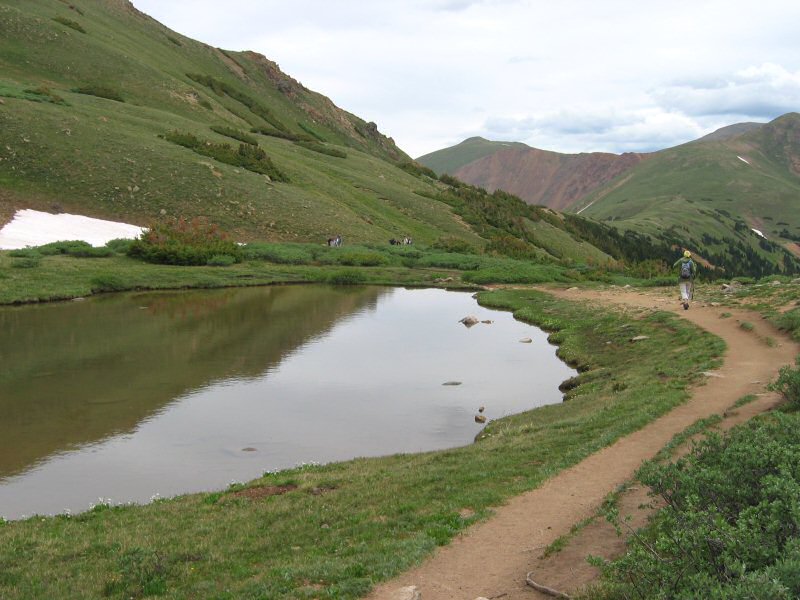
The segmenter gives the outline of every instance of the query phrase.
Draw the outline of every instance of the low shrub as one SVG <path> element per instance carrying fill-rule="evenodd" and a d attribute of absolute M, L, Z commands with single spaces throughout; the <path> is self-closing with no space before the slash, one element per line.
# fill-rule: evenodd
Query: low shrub
<path fill-rule="evenodd" d="M 774 413 L 732 430 L 726 437 L 712 433 L 686 457 L 667 464 L 648 463 L 640 472 L 639 479 L 664 500 L 666 506 L 645 530 L 632 538 L 626 556 L 603 566 L 604 584 L 602 598 L 765 598 L 786 599 L 800 597 L 800 511 L 796 502 L 800 494 L 800 415 Z"/>
<path fill-rule="evenodd" d="M 8 256 L 15 258 L 40 258 L 42 255 L 37 249 L 33 248 L 26 248 L 20 249 L 12 250 L 8 252 Z"/>
<path fill-rule="evenodd" d="M 83 258 L 101 258 L 110 256 L 114 254 L 114 250 L 108 247 L 94 247 L 87 242 L 79 240 L 73 240 L 71 241 L 60 241 L 47 244 L 37 247 L 38 252 L 45 256 L 60 255 L 66 255 Z"/>
<path fill-rule="evenodd" d="M 794 339 L 800 339 L 800 308 L 795 308 L 779 315 L 775 319 L 776 325 L 782 330 L 791 334 Z"/>
<path fill-rule="evenodd" d="M 258 140 L 252 136 L 248 134 L 230 127 L 213 125 L 209 128 L 215 132 L 227 137 L 229 137 L 250 145 L 258 146 Z"/>
<path fill-rule="evenodd" d="M 86 30 L 77 22 L 73 20 L 68 19 L 64 17 L 59 16 L 52 19 L 52 20 L 72 29 L 81 33 L 86 34 Z"/>
<path fill-rule="evenodd" d="M 205 263 L 209 266 L 218 267 L 225 267 L 230 266 L 236 263 L 237 261 L 236 257 L 228 254 L 218 254 L 213 256 Z"/>
<path fill-rule="evenodd" d="M 790 404 L 794 409 L 800 409 L 800 368 L 793 368 L 787 365 L 781 368 L 777 380 L 770 385 L 771 390 L 779 392 Z M 800 367 L 800 356 L 795 363 Z"/>
<path fill-rule="evenodd" d="M 204 142 L 192 134 L 174 131 L 162 136 L 166 140 L 190 149 L 197 153 L 230 165 L 244 168 L 253 172 L 266 175 L 275 181 L 288 182 L 288 177 L 275 166 L 263 150 L 259 147 L 244 143 L 240 144 L 237 150 L 228 144 L 214 144 L 210 142 Z"/>
<path fill-rule="evenodd" d="M 327 141 L 322 135 L 317 132 L 311 127 L 305 123 L 299 122 L 298 126 L 311 136 L 317 140 L 321 142 L 325 142 Z"/>
<path fill-rule="evenodd" d="M 63 97 L 56 94 L 49 88 L 45 86 L 39 86 L 35 88 L 25 89 L 24 92 L 40 98 L 44 101 L 56 104 L 65 105 L 67 104 Z"/>
<path fill-rule="evenodd" d="M 339 158 L 347 158 L 347 155 L 344 151 L 324 145 L 320 143 L 311 141 L 296 141 L 295 144 L 302 147 L 315 152 Z"/>
<path fill-rule="evenodd" d="M 405 161 L 397 164 L 398 168 L 408 173 L 417 177 L 428 177 L 437 181 L 438 177 L 435 172 L 431 169 L 415 161 Z"/>
<path fill-rule="evenodd" d="M 126 101 L 117 90 L 108 87 L 97 85 L 89 85 L 71 89 L 75 93 L 89 95 L 124 103 Z"/>
<path fill-rule="evenodd" d="M 432 248 L 448 252 L 467 254 L 476 254 L 477 250 L 474 246 L 459 238 L 451 237 L 441 237 L 432 244 Z"/>
<path fill-rule="evenodd" d="M 313 138 L 306 136 L 301 136 L 285 131 L 281 131 L 271 127 L 260 126 L 251 128 L 251 133 L 256 133 L 267 136 L 294 141 L 312 141 Z"/>
<path fill-rule="evenodd" d="M 364 284 L 367 280 L 366 274 L 360 271 L 353 269 L 346 269 L 344 270 L 336 271 L 330 274 L 327 279 L 328 283 L 336 285 L 357 285 Z"/>
<path fill-rule="evenodd" d="M 136 240 L 132 243 L 127 255 L 153 263 L 195 266 L 206 265 L 215 255 L 230 255 L 237 262 L 242 260 L 243 254 L 241 248 L 216 226 L 201 218 L 196 218 L 190 221 L 181 219 L 170 219 L 154 224 Z"/>
<path fill-rule="evenodd" d="M 110 241 L 106 243 L 105 247 L 110 249 L 113 252 L 119 254 L 127 254 L 130 248 L 134 241 L 133 239 L 117 238 Z"/>
<path fill-rule="evenodd" d="M 522 260 L 539 258 L 541 251 L 524 240 L 510 235 L 500 235 L 492 238 L 485 248 L 485 252 Z"/>

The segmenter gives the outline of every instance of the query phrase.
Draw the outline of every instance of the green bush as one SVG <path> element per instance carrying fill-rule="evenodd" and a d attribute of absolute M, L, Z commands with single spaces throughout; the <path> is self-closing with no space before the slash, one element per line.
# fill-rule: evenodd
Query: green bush
<path fill-rule="evenodd" d="M 119 254 L 127 254 L 134 241 L 135 240 L 123 238 L 117 238 L 110 241 L 106 243 L 105 247 L 109 249 L 113 252 Z"/>
<path fill-rule="evenodd" d="M 791 334 L 794 339 L 800 339 L 800 308 L 794 308 L 776 317 L 775 322 L 780 329 Z"/>
<path fill-rule="evenodd" d="M 523 260 L 528 259 L 535 259 L 542 253 L 537 248 L 520 238 L 509 235 L 500 235 L 492 238 L 485 248 L 486 252 Z"/>
<path fill-rule="evenodd" d="M 288 177 L 275 166 L 261 147 L 243 143 L 239 145 L 238 150 L 227 144 L 215 144 L 203 141 L 192 134 L 172 131 L 162 137 L 168 141 L 186 147 L 201 155 L 209 157 L 229 165 L 241 167 L 250 171 L 266 175 L 275 181 L 288 182 Z"/>
<path fill-rule="evenodd" d="M 467 242 L 459 238 L 451 237 L 441 237 L 432 244 L 432 248 L 448 252 L 464 254 L 477 254 L 477 249 Z"/>
<path fill-rule="evenodd" d="M 68 19 L 64 17 L 59 16 L 52 19 L 52 20 L 79 32 L 85 34 L 87 33 L 85 29 L 77 22 L 73 20 Z"/>
<path fill-rule="evenodd" d="M 215 132 L 227 137 L 229 137 L 250 145 L 258 146 L 258 140 L 250 135 L 239 130 L 230 127 L 213 125 L 209 128 Z"/>
<path fill-rule="evenodd" d="M 108 87 L 97 85 L 89 85 L 71 89 L 73 92 L 86 95 L 90 95 L 102 98 L 125 103 L 124 99 L 118 91 Z"/>
<path fill-rule="evenodd" d="M 251 133 L 256 133 L 267 136 L 290 140 L 291 141 L 311 141 L 314 139 L 309 136 L 298 135 L 285 131 L 281 131 L 271 127 L 260 126 L 251 128 Z"/>
<path fill-rule="evenodd" d="M 65 105 L 67 104 L 63 97 L 56 94 L 49 88 L 45 86 L 37 86 L 39 87 L 24 90 L 25 93 L 34 95 L 40 98 L 44 101 L 56 104 Z"/>
<path fill-rule="evenodd" d="M 207 266 L 221 267 L 225 267 L 230 266 L 236 263 L 237 261 L 235 257 L 231 255 L 227 254 L 218 254 L 212 256 L 207 262 Z"/>
<path fill-rule="evenodd" d="M 785 366 L 780 369 L 778 378 L 769 388 L 782 394 L 792 407 L 800 410 L 800 368 L 793 368 L 789 366 Z M 796 364 L 800 365 L 800 356 Z"/>
<path fill-rule="evenodd" d="M 405 161 L 397 164 L 397 167 L 408 173 L 417 177 L 428 177 L 437 181 L 438 177 L 435 172 L 431 169 L 415 161 Z"/>
<path fill-rule="evenodd" d="M 326 146 L 318 142 L 300 140 L 295 142 L 295 144 L 302 147 L 315 152 L 339 158 L 347 158 L 347 154 L 343 151 L 338 149 Z"/>
<path fill-rule="evenodd" d="M 797 598 L 800 593 L 800 521 L 800 415 L 774 413 L 732 430 L 726 437 L 712 434 L 686 457 L 669 464 L 648 463 L 640 472 L 639 479 L 661 497 L 666 505 L 645 531 L 632 538 L 626 556 L 604 566 L 605 598 L 704 598 Z"/>
<path fill-rule="evenodd" d="M 205 265 L 216 255 L 230 255 L 237 262 L 242 261 L 243 253 L 241 248 L 216 226 L 201 218 L 196 218 L 190 221 L 182 218 L 168 220 L 154 224 L 131 245 L 128 255 L 153 263 L 196 266 Z"/>
<path fill-rule="evenodd" d="M 60 241 L 42 245 L 36 249 L 44 256 L 61 255 L 66 255 L 84 258 L 99 258 L 111 256 L 115 251 L 108 247 L 94 247 L 87 242 L 79 240 L 73 240 L 71 241 Z"/>
<path fill-rule="evenodd" d="M 322 135 L 317 132 L 311 127 L 299 121 L 298 126 L 311 136 L 317 140 L 321 142 L 325 142 L 327 141 Z"/>
<path fill-rule="evenodd" d="M 41 253 L 37 249 L 33 248 L 26 248 L 20 249 L 12 250 L 8 252 L 8 256 L 15 258 L 41 258 Z"/>
<path fill-rule="evenodd" d="M 362 272 L 352 269 L 344 269 L 346 270 L 335 271 L 329 275 L 327 281 L 332 284 L 337 285 L 357 285 L 365 283 L 367 279 L 366 275 Z"/>

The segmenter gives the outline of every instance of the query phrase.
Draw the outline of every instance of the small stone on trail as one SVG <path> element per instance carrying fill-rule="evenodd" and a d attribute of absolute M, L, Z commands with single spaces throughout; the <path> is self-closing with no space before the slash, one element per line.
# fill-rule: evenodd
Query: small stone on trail
<path fill-rule="evenodd" d="M 721 304 L 718 302 L 712 302 L 711 301 L 710 306 L 715 307 L 719 307 Z"/>
<path fill-rule="evenodd" d="M 442 384 L 444 386 L 458 386 L 462 384 L 462 382 L 458 381 L 449 381 Z"/>
<path fill-rule="evenodd" d="M 571 287 L 566 290 L 566 292 L 574 292 L 579 290 L 579 288 L 577 287 Z"/>
<path fill-rule="evenodd" d="M 527 344 L 532 343 L 532 339 L 530 338 L 523 338 L 518 341 L 521 343 L 525 343 Z"/>
<path fill-rule="evenodd" d="M 650 336 L 641 335 L 640 336 L 636 336 L 630 339 L 631 342 L 635 342 L 642 341 L 650 338 L 648 337 Z"/>
<path fill-rule="evenodd" d="M 709 377 L 720 378 L 724 378 L 724 375 L 719 374 L 714 372 L 712 372 L 706 371 L 708 372 L 703 372 L 702 375 Z"/>
<path fill-rule="evenodd" d="M 422 597 L 421 594 L 416 586 L 409 586 L 407 587 L 400 588 L 393 593 L 390 600 L 421 600 Z"/>
<path fill-rule="evenodd" d="M 480 415 L 475 415 L 474 419 L 476 423 L 485 423 L 487 419 L 488 418 L 484 415 L 478 414 Z"/>

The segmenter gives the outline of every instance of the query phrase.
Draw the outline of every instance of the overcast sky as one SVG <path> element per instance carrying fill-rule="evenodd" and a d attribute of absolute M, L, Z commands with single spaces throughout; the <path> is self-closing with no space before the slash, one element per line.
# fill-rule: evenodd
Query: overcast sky
<path fill-rule="evenodd" d="M 495 140 L 521 141 L 535 147 L 563 152 L 655 150 L 691 140 L 722 126 L 743 121 L 767 121 L 787 112 L 800 111 L 800 2 L 796 0 L 476 0 L 132 0 L 136 7 L 182 34 L 228 50 L 254 50 L 277 62 L 282 70 L 310 88 L 331 98 L 337 105 L 377 125 L 413 158 L 478 135 Z"/>

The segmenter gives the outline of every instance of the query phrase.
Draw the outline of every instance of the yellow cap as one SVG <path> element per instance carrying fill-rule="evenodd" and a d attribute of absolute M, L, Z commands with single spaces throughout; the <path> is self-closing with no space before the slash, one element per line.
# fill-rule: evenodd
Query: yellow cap
<path fill-rule="evenodd" d="M 691 252 L 687 250 L 684 253 L 684 257 L 688 258 L 691 257 Z"/>

